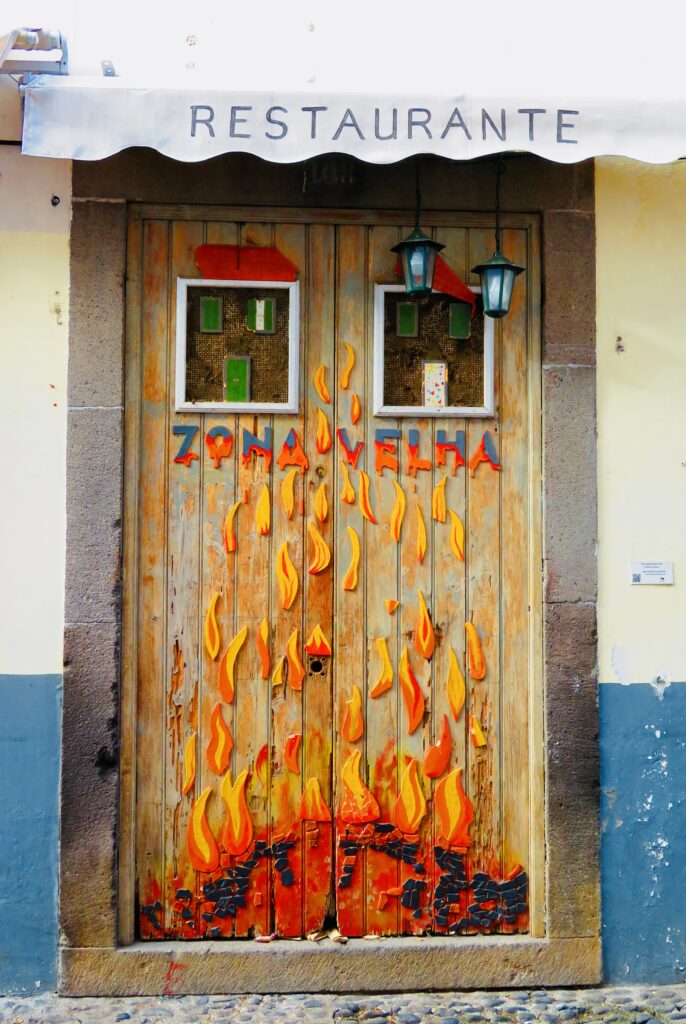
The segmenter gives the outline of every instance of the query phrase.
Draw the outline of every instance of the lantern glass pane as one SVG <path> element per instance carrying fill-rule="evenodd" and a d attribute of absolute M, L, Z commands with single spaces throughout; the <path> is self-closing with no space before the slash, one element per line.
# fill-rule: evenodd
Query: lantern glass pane
<path fill-rule="evenodd" d="M 412 249 L 410 255 L 410 274 L 413 286 L 416 288 L 423 288 L 425 281 L 425 251 L 423 247 L 419 246 Z"/>
<path fill-rule="evenodd" d="M 502 303 L 503 271 L 499 266 L 498 268 L 488 268 L 484 274 L 484 302 L 486 310 L 490 312 L 496 312 L 501 309 Z"/>
<path fill-rule="evenodd" d="M 515 278 L 516 276 L 513 270 L 506 268 L 503 273 L 503 279 L 501 301 L 501 307 L 504 313 L 507 313 L 509 310 Z"/>

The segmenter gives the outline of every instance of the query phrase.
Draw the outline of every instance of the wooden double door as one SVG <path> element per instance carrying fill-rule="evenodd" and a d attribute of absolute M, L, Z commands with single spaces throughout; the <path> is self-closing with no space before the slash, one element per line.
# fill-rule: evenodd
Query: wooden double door
<path fill-rule="evenodd" d="M 541 934 L 543 854 L 541 773 L 539 395 L 535 233 L 516 224 L 504 232 L 504 250 L 529 272 L 519 279 L 512 310 L 495 328 L 495 416 L 485 419 L 375 418 L 372 410 L 374 284 L 397 282 L 394 246 L 409 226 L 377 215 L 337 224 L 335 215 L 268 211 L 258 221 L 237 213 L 148 211 L 132 216 L 129 237 L 124 671 L 135 690 L 135 896 L 140 938 L 296 937 L 336 928 L 345 935 L 465 934 L 525 931 Z M 274 246 L 298 267 L 300 286 L 300 401 L 297 415 L 203 415 L 175 412 L 176 277 L 198 277 L 194 250 L 203 243 Z M 452 269 L 472 284 L 469 269 L 491 253 L 492 229 L 477 219 L 443 215 L 430 224 Z M 399 468 L 377 471 L 377 429 L 400 431 L 391 447 Z M 204 438 L 215 425 L 229 429 L 231 453 L 215 461 Z M 293 431 L 307 456 L 308 469 L 278 462 L 292 447 Z M 463 458 L 437 445 L 438 431 L 463 440 Z M 196 427 L 187 459 L 180 458 L 179 426 Z M 245 432 L 271 445 L 245 454 Z M 418 440 L 417 465 L 409 472 L 409 443 Z M 486 431 L 491 458 L 477 461 Z"/>

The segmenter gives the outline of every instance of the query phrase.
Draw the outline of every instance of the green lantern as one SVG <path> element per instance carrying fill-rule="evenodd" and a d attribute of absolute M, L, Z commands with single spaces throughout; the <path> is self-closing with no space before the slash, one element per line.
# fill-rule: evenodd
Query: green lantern
<path fill-rule="evenodd" d="M 504 169 L 502 157 L 499 157 L 496 172 L 496 207 L 495 254 L 484 263 L 473 268 L 472 272 L 479 275 L 481 284 L 483 308 L 485 314 L 493 318 L 503 318 L 509 311 L 515 278 L 525 270 L 517 266 L 500 253 L 501 232 L 500 225 L 500 181 Z"/>
<path fill-rule="evenodd" d="M 399 254 L 406 291 L 410 295 L 417 297 L 430 294 L 432 289 L 437 255 L 445 246 L 431 239 L 422 232 L 417 221 L 414 230 L 409 236 L 393 247 L 392 251 Z"/>

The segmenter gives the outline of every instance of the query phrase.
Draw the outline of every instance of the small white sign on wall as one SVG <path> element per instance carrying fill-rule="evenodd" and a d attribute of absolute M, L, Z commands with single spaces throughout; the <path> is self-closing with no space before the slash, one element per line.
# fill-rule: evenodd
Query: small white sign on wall
<path fill-rule="evenodd" d="M 673 562 L 669 561 L 643 561 L 643 562 L 631 562 L 631 581 L 632 585 L 669 585 L 673 584 Z"/>

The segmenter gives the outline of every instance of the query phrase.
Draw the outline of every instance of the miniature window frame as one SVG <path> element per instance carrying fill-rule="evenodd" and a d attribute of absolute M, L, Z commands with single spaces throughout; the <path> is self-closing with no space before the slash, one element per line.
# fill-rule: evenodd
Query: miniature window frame
<path fill-rule="evenodd" d="M 414 406 L 390 406 L 384 404 L 384 344 L 385 294 L 405 292 L 404 284 L 374 284 L 374 356 L 373 379 L 373 412 L 375 416 L 399 418 L 408 417 L 455 418 L 480 417 L 484 418 L 493 416 L 495 410 L 494 387 L 494 322 L 492 317 L 484 316 L 484 360 L 483 373 L 484 385 L 483 406 L 451 406 L 437 407 L 420 405 Z M 470 286 L 476 294 L 480 294 L 482 288 Z"/>
<path fill-rule="evenodd" d="M 177 278 L 176 305 L 176 355 L 175 408 L 176 412 L 203 413 L 209 412 L 226 413 L 250 413 L 293 414 L 299 411 L 299 343 L 300 339 L 299 324 L 299 282 L 237 280 L 194 278 Z M 186 400 L 186 346 L 188 289 L 193 287 L 206 288 L 276 289 L 287 290 L 289 294 L 288 343 L 288 399 L 285 403 L 265 402 L 191 402 Z"/>

